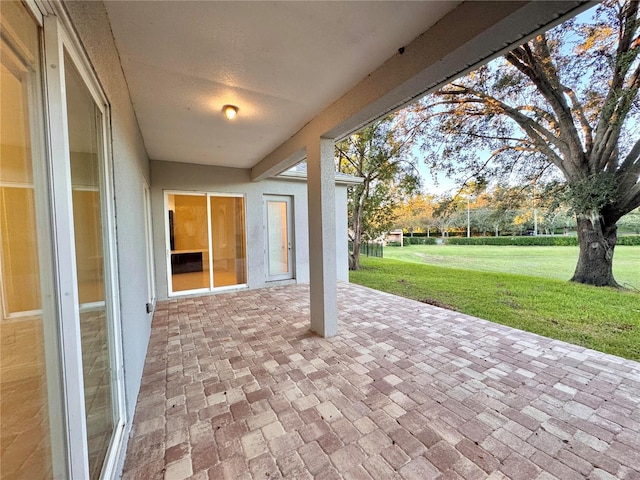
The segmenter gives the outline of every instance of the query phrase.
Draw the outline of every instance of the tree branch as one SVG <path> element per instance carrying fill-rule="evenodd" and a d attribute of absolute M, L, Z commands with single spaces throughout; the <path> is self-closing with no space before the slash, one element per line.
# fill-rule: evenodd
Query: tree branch
<path fill-rule="evenodd" d="M 588 156 L 592 150 L 593 146 L 592 128 L 587 119 L 584 110 L 575 93 L 574 90 L 566 86 L 562 86 L 562 89 L 570 99 L 572 103 L 572 108 L 575 112 L 582 129 L 585 139 L 585 149 Z"/>
<path fill-rule="evenodd" d="M 624 172 L 629 169 L 636 163 L 640 163 L 640 139 L 638 139 L 619 168 L 619 172 L 623 173 Z"/>
<path fill-rule="evenodd" d="M 616 93 L 617 97 L 616 104 L 613 108 L 605 125 L 604 133 L 601 139 L 600 147 L 596 157 L 600 159 L 599 166 L 599 170 L 604 169 L 610 157 L 614 154 L 618 143 L 624 120 L 631 108 L 634 99 L 640 87 L 640 64 L 638 64 L 635 70 L 631 75 L 622 90 Z"/>
<path fill-rule="evenodd" d="M 547 121 L 552 127 L 555 125 L 557 126 L 553 129 L 558 133 L 557 122 L 555 117 L 551 114 L 545 110 L 541 108 L 534 105 L 524 105 L 522 106 L 514 107 L 518 110 L 530 111 L 536 113 L 541 118 Z"/>
<path fill-rule="evenodd" d="M 548 146 L 548 142 L 552 144 L 561 151 L 567 149 L 566 145 L 551 132 L 537 122 L 512 107 L 497 99 L 481 92 L 467 88 L 470 93 L 484 100 L 486 105 L 497 108 L 520 126 L 530 138 L 547 157 L 554 164 L 564 171 L 563 160 L 555 151 Z"/>
<path fill-rule="evenodd" d="M 560 127 L 561 137 L 571 152 L 571 155 L 565 155 L 567 160 L 579 159 L 585 153 L 574 123 L 572 114 L 561 89 L 558 74 L 552 61 L 547 43 L 546 35 L 542 34 L 520 47 L 506 55 L 506 60 L 531 80 L 548 103 L 555 114 Z M 579 162 L 573 161 L 574 171 L 579 171 L 582 166 Z M 533 45 L 534 51 L 530 48 L 529 43 Z"/>
<path fill-rule="evenodd" d="M 491 140 L 497 140 L 506 142 L 510 141 L 513 142 L 526 143 L 529 141 L 526 139 L 514 137 L 501 136 L 491 135 L 485 135 L 478 133 L 467 131 L 462 131 L 461 134 L 472 137 L 477 138 Z"/>
<path fill-rule="evenodd" d="M 631 211 L 640 206 L 640 182 L 638 182 L 626 191 L 626 192 L 618 201 L 615 206 L 621 216 Z"/>
<path fill-rule="evenodd" d="M 601 169 L 605 167 L 611 152 L 619 136 L 622 121 L 628 112 L 628 108 L 621 108 L 620 101 L 624 88 L 625 78 L 640 50 L 632 46 L 638 41 L 633 39 L 637 25 L 638 1 L 629 1 L 625 6 L 620 15 L 621 18 L 618 37 L 619 39 L 611 81 L 598 120 L 593 150 L 595 157 L 600 160 L 598 167 Z M 637 78 L 638 69 L 636 69 L 635 74 Z"/>

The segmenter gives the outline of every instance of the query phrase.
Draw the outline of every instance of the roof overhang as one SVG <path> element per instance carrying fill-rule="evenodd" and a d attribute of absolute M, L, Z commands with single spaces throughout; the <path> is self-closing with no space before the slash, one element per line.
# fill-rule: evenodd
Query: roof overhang
<path fill-rule="evenodd" d="M 252 180 L 260 180 L 287 169 L 306 158 L 305 147 L 315 138 L 333 138 L 339 140 L 369 123 L 417 100 L 431 91 L 505 52 L 514 46 L 595 4 L 577 1 L 539 2 L 466 2 L 459 6 L 380 66 L 252 168 Z"/>
<path fill-rule="evenodd" d="M 346 174 L 336 172 L 335 177 L 335 184 L 338 185 L 350 186 L 364 183 L 364 178 Z M 290 180 L 307 181 L 307 176 L 306 172 L 286 171 L 281 173 L 274 177 L 278 179 Z"/>
<path fill-rule="evenodd" d="M 589 6 L 583 1 L 469 1 L 430 1 L 290 2 L 146 1 L 142 2 L 107 0 L 105 4 L 139 124 L 150 159 L 250 169 L 253 181 L 280 174 L 305 158 L 305 146 L 321 137 L 338 139 L 401 107 L 556 22 Z M 221 113 L 223 104 L 236 104 L 240 109 L 237 119 L 228 122 Z"/>

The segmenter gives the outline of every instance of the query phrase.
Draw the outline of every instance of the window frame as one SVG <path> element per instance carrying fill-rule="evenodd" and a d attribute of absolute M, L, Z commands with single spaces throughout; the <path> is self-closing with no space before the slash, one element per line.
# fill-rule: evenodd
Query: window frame
<path fill-rule="evenodd" d="M 47 409 L 49 413 L 49 430 L 52 472 L 55 478 L 63 478 L 70 474 L 68 432 L 66 401 L 66 392 L 62 360 L 64 356 L 61 336 L 59 303 L 57 296 L 57 281 L 55 268 L 54 229 L 54 217 L 52 213 L 52 189 L 50 177 L 49 119 L 46 114 L 47 110 L 44 39 L 43 22 L 43 15 L 33 1 L 27 0 L 21 4 L 34 21 L 34 25 L 38 31 L 38 50 L 32 58 L 24 49 L 19 39 L 19 34 L 3 20 L 3 41 L 17 49 L 14 53 L 18 62 L 28 70 L 25 60 L 32 60 L 33 70 L 27 86 L 29 93 L 28 111 L 34 113 L 28 117 L 31 151 L 32 183 L 36 221 L 36 234 L 38 245 L 38 258 L 42 308 L 34 311 L 21 312 L 17 315 L 8 315 L 12 319 L 19 320 L 32 314 L 42 315 L 43 325 L 45 371 L 47 386 Z M 19 56 L 23 53 L 27 56 L 23 59 Z"/>
<path fill-rule="evenodd" d="M 147 302 L 146 309 L 149 314 L 154 311 L 157 297 L 156 288 L 155 257 L 154 247 L 152 205 L 152 199 L 151 188 L 145 179 L 142 185 L 143 203 L 144 207 L 145 237 L 145 249 L 147 268 Z"/>
<path fill-rule="evenodd" d="M 264 215 L 263 213 L 265 248 L 264 246 L 265 256 L 265 280 L 267 283 L 280 281 L 293 280 L 296 278 L 296 269 L 295 252 L 296 248 L 295 239 L 294 195 L 263 194 L 263 203 Z M 270 250 L 270 238 L 269 231 L 270 227 L 269 218 L 268 205 L 270 201 L 280 202 L 284 202 L 287 207 L 286 215 L 288 242 L 288 263 L 287 267 L 289 271 L 281 274 L 270 274 L 270 263 L 271 259 Z"/>
<path fill-rule="evenodd" d="M 111 356 L 111 386 L 113 390 L 113 431 L 110 444 L 102 467 L 101 478 L 113 478 L 116 472 L 118 461 L 125 444 L 126 415 L 117 258 L 113 173 L 113 160 L 111 148 L 110 105 L 94 73 L 90 62 L 61 5 L 48 3 L 44 6 L 52 10 L 44 12 L 44 67 L 49 168 L 52 214 L 55 220 L 53 231 L 55 278 L 58 289 L 57 305 L 60 322 L 63 378 L 65 394 L 69 474 L 71 478 L 89 478 L 87 432 L 81 340 L 73 216 L 70 159 L 65 83 L 65 52 L 73 64 L 90 94 L 101 116 L 101 127 L 98 146 L 101 151 L 101 211 L 103 246 L 105 257 L 105 305 L 109 327 L 108 339 Z"/>
<path fill-rule="evenodd" d="M 245 193 L 231 192 L 226 192 L 196 191 L 167 189 L 163 191 L 163 206 L 164 228 L 166 278 L 167 294 L 168 298 L 180 297 L 199 294 L 216 293 L 233 290 L 244 289 L 248 289 L 249 277 L 249 257 L 247 231 L 247 196 Z M 206 198 L 207 210 L 207 228 L 209 256 L 209 266 L 210 270 L 208 287 L 196 289 L 173 291 L 170 239 L 170 229 L 168 216 L 169 208 L 169 195 L 184 195 L 203 196 Z M 216 287 L 214 286 L 213 257 L 213 246 L 210 197 L 241 198 L 243 199 L 245 269 L 245 283 L 240 284 Z"/>

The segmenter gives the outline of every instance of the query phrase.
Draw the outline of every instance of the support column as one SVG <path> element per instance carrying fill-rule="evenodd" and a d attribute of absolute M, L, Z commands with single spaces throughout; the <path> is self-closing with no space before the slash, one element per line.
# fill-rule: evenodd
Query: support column
<path fill-rule="evenodd" d="M 324 337 L 329 337 L 337 334 L 337 275 L 336 242 L 334 139 L 318 138 L 307 145 L 307 168 L 309 248 L 310 286 L 310 312 L 311 330 Z"/>

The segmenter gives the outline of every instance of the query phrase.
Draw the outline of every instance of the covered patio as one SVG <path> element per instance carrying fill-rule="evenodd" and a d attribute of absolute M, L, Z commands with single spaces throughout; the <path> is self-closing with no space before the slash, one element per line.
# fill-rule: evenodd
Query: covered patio
<path fill-rule="evenodd" d="M 157 307 L 124 470 L 123 479 L 335 479 L 430 479 L 440 478 L 585 479 L 640 479 L 640 364 L 488 322 L 476 318 L 347 283 L 338 284 L 339 330 L 335 337 L 323 338 L 309 331 L 309 287 L 303 284 L 163 301 Z"/>

